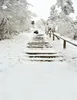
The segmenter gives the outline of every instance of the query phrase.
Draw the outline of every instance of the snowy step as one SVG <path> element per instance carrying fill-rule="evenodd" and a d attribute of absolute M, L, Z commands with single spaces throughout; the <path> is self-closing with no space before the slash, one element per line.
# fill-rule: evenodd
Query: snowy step
<path fill-rule="evenodd" d="M 43 39 L 38 39 L 36 38 L 32 40 L 35 42 L 41 42 L 45 40 Z"/>
<path fill-rule="evenodd" d="M 57 57 L 62 56 L 57 54 L 58 53 L 48 53 L 50 54 L 46 53 L 35 53 L 37 54 L 32 53 L 30 54 L 25 54 L 26 56 L 30 56 L 28 55 L 33 56 L 59 56 Z"/>
<path fill-rule="evenodd" d="M 38 49 L 40 50 L 29 50 L 24 53 L 28 54 L 57 54 L 56 51 L 52 50 L 42 50 Z"/>
<path fill-rule="evenodd" d="M 36 37 L 42 37 L 43 36 L 44 38 L 44 34 L 37 34 Z"/>
<path fill-rule="evenodd" d="M 56 57 L 62 56 L 56 53 L 34 53 L 36 54 L 32 53 L 30 54 L 28 53 L 24 55 L 28 56 L 26 55 L 37 56 L 58 56 Z"/>
<path fill-rule="evenodd" d="M 28 45 L 41 45 L 50 44 L 47 42 L 41 42 L 37 41 L 39 42 L 29 42 Z"/>
<path fill-rule="evenodd" d="M 53 46 L 47 45 L 29 45 L 26 47 L 31 48 L 42 48 L 46 47 L 47 48 L 51 48 Z"/>
<path fill-rule="evenodd" d="M 61 57 L 63 56 L 55 55 L 51 54 L 53 55 L 47 55 L 43 54 L 37 55 L 38 54 L 34 55 L 27 55 L 28 57 L 33 58 L 54 58 Z"/>
<path fill-rule="evenodd" d="M 42 47 L 50 48 L 53 46 L 49 45 L 44 45 L 40 44 L 42 45 L 27 45 L 28 48 L 44 48 Z"/>
<path fill-rule="evenodd" d="M 57 54 L 54 52 L 55 53 L 47 52 L 26 52 L 26 54 L 32 54 L 30 55 L 37 54 Z"/>
<path fill-rule="evenodd" d="M 43 48 L 45 46 L 26 46 L 29 48 Z"/>
<path fill-rule="evenodd" d="M 61 61 L 65 60 L 61 57 L 59 58 L 25 58 L 25 60 L 32 61 Z"/>
<path fill-rule="evenodd" d="M 34 40 L 41 40 L 39 39 L 43 40 L 45 38 L 43 37 L 33 37 Z"/>
<path fill-rule="evenodd" d="M 44 39 L 44 35 L 42 34 L 38 34 L 40 35 L 37 35 L 34 37 L 32 42 L 28 42 L 27 46 L 28 48 L 28 49 L 25 53 L 25 60 L 32 61 L 49 61 L 47 62 L 56 61 L 63 61 L 63 57 L 57 54 L 57 52 L 52 48 L 50 47 L 52 47 L 50 43 L 46 40 Z"/>

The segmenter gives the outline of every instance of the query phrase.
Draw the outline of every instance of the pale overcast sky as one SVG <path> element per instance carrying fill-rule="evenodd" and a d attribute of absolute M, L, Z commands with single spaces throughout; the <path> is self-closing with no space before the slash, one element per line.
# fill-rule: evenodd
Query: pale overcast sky
<path fill-rule="evenodd" d="M 34 6 L 34 9 L 33 9 L 36 13 L 36 14 L 42 18 L 46 19 L 49 15 L 50 9 L 51 6 L 56 3 L 56 0 L 26 0 Z M 72 0 L 74 8 L 75 8 L 76 16 L 77 14 L 77 9 L 76 11 L 77 7 L 77 0 Z M 32 9 L 32 8 L 31 7 L 31 9 Z"/>

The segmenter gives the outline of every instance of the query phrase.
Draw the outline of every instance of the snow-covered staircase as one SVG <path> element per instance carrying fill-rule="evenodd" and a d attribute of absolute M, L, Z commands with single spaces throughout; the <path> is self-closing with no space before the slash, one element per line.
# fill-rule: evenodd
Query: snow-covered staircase
<path fill-rule="evenodd" d="M 26 52 L 25 51 L 26 60 L 33 61 L 49 61 L 47 62 L 56 61 L 63 61 L 63 57 L 56 52 L 52 47 L 53 46 L 49 43 L 50 42 L 46 40 L 43 34 L 39 34 L 35 36 L 34 36 L 32 40 L 32 42 L 28 42 L 27 47 L 28 48 Z"/>

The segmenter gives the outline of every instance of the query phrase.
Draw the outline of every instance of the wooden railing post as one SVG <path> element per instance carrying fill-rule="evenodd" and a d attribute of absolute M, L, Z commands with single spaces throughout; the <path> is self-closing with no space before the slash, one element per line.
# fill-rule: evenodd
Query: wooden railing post
<path fill-rule="evenodd" d="M 66 40 L 64 40 L 63 45 L 64 50 L 66 47 Z"/>
<path fill-rule="evenodd" d="M 69 44 L 73 44 L 72 45 L 77 47 L 77 43 L 74 42 L 69 40 L 69 39 L 63 37 L 55 33 L 52 33 L 53 37 L 53 40 L 55 40 L 55 35 L 58 39 L 62 39 L 63 41 L 63 48 L 66 49 L 66 42 L 71 43 Z"/>

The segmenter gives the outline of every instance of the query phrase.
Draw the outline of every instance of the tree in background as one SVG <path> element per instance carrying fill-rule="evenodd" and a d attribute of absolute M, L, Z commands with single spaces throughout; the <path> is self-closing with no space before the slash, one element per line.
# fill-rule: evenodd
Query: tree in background
<path fill-rule="evenodd" d="M 36 22 L 36 28 L 40 30 L 41 31 L 45 31 L 45 22 L 47 22 L 43 19 L 38 19 Z"/>
<path fill-rule="evenodd" d="M 57 15 L 57 10 L 54 8 L 57 6 L 53 5 L 52 6 L 50 9 L 50 15 L 49 19 L 54 20 L 56 19 L 58 14 Z"/>
<path fill-rule="evenodd" d="M 70 17 L 68 16 L 72 13 L 74 13 L 74 8 L 72 6 L 72 1 L 70 0 L 57 0 L 57 3 L 53 6 L 51 7 L 50 11 L 50 15 L 48 19 L 49 24 L 50 23 L 52 29 L 53 25 L 55 28 L 57 25 L 58 29 L 57 32 L 62 35 L 64 35 L 74 39 L 76 39 L 77 34 L 76 36 L 77 32 L 77 26 L 76 28 L 77 24 L 75 23 L 74 23 L 73 19 Z M 59 11 L 58 9 L 59 7 Z"/>
<path fill-rule="evenodd" d="M 1 16 L 2 16 L 4 17 L 0 20 L 3 20 L 5 17 L 7 24 L 6 23 L 7 29 L 7 31 L 5 31 L 9 34 L 13 34 L 12 33 L 24 31 L 30 28 L 31 27 L 31 23 L 30 22 L 31 16 L 33 16 L 33 15 L 28 9 L 29 4 L 28 4 L 26 0 L 0 0 L 0 12 Z M 4 33 L 4 35 L 5 35 L 4 31 L 2 34 Z"/>
<path fill-rule="evenodd" d="M 69 15 L 70 13 L 74 13 L 74 9 L 72 5 L 73 4 L 71 0 L 57 0 L 57 1 L 56 5 L 61 8 L 62 12 L 66 15 Z"/>

